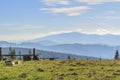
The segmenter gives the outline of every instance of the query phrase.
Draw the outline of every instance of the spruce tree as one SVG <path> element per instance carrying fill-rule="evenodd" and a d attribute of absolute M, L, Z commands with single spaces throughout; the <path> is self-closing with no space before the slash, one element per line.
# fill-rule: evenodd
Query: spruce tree
<path fill-rule="evenodd" d="M 116 50 L 115 57 L 114 59 L 117 60 L 119 59 L 119 54 L 118 50 Z"/>

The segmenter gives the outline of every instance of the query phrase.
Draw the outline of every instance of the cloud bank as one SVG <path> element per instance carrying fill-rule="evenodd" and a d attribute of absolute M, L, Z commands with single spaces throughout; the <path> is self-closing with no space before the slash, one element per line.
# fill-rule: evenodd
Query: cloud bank
<path fill-rule="evenodd" d="M 51 11 L 49 12 L 53 14 L 63 13 L 69 16 L 78 16 L 82 14 L 86 11 L 92 8 L 88 7 L 89 6 L 77 6 L 79 7 L 75 7 L 63 8 L 43 8 L 39 10 Z"/>
<path fill-rule="evenodd" d="M 73 2 L 77 2 L 91 4 L 92 5 L 105 3 L 112 2 L 120 2 L 120 0 L 73 0 Z M 57 5 L 58 4 L 62 5 L 66 5 L 70 4 L 71 1 L 69 0 L 42 0 L 43 3 L 49 6 Z"/>

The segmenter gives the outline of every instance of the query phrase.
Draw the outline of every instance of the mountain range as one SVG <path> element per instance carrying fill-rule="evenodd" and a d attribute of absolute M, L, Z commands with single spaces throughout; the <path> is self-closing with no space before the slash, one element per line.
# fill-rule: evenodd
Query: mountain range
<path fill-rule="evenodd" d="M 116 49 L 117 50 L 120 50 L 120 36 L 118 35 L 114 35 L 108 34 L 104 35 L 88 34 L 79 33 L 75 32 L 70 32 L 72 33 L 65 33 L 50 35 L 45 37 L 34 39 L 27 41 L 23 42 L 19 44 L 6 42 L 7 41 L 0 41 L 0 46 L 3 47 L 8 47 L 12 46 L 13 47 L 32 48 L 36 48 L 42 50 L 53 52 L 67 53 L 75 55 L 77 55 L 92 56 L 97 57 L 108 58 L 113 59 L 115 54 Z"/>
<path fill-rule="evenodd" d="M 120 35 L 105 34 L 105 35 L 90 34 L 85 34 L 76 32 L 72 32 L 70 33 L 66 33 L 56 34 L 48 36 L 41 38 L 34 39 L 29 41 L 32 42 L 37 42 L 38 43 L 42 41 L 47 41 L 57 44 L 72 44 L 76 43 L 85 44 L 98 44 L 102 45 L 100 44 L 104 45 L 115 46 L 119 46 L 120 44 Z"/>

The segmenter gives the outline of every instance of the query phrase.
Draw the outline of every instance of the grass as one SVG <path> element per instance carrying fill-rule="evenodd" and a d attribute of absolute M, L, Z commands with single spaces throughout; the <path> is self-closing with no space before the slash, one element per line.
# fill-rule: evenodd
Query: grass
<path fill-rule="evenodd" d="M 17 66 L 6 66 L 3 60 L 2 62 L 1 60 L 0 65 L 0 80 L 120 80 L 120 63 L 119 61 L 105 60 L 101 61 L 97 60 L 67 60 L 61 61 L 57 60 L 53 61 L 45 60 L 41 60 L 39 61 L 27 61 L 25 62 L 21 61 L 21 64 Z"/>

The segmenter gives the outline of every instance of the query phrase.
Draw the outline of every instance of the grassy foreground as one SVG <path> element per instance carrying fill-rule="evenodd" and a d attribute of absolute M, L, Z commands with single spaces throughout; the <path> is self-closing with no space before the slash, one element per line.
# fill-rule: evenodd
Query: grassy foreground
<path fill-rule="evenodd" d="M 21 62 L 21 64 L 17 66 L 7 66 L 3 63 L 5 62 L 0 62 L 0 80 L 120 80 L 120 63 L 118 60 L 117 62 L 113 61 L 104 61 L 86 60 L 75 60 L 57 61 L 42 60 L 40 61 L 31 61 Z"/>

